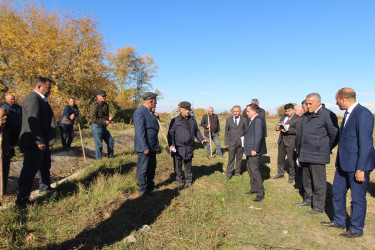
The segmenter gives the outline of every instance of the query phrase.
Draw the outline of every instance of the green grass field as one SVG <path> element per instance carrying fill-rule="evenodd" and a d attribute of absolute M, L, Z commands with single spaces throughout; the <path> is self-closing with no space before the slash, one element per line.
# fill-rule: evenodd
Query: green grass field
<path fill-rule="evenodd" d="M 174 181 L 173 164 L 170 156 L 164 148 L 157 156 L 158 163 L 155 181 L 159 190 L 153 197 L 139 197 L 137 192 L 136 171 L 136 155 L 131 147 L 116 153 L 116 159 L 105 159 L 96 162 L 85 169 L 85 174 L 78 179 L 58 186 L 57 192 L 45 194 L 37 199 L 37 204 L 25 210 L 18 210 L 13 207 L 0 212 L 0 248 L 38 248 L 69 249 L 73 248 L 142 249 L 210 249 L 214 248 L 231 249 L 269 249 L 273 248 L 300 249 L 374 249 L 375 186 L 372 180 L 368 189 L 368 206 L 365 230 L 362 238 L 351 240 L 344 239 L 338 236 L 341 230 L 321 227 L 320 221 L 328 221 L 332 215 L 331 192 L 336 148 L 331 158 L 331 164 L 327 165 L 327 214 L 314 216 L 305 213 L 310 208 L 293 205 L 303 200 L 293 185 L 288 183 L 287 178 L 274 180 L 269 178 L 277 173 L 277 142 L 278 134 L 274 129 L 278 119 L 267 119 L 268 131 L 267 144 L 268 154 L 262 157 L 262 172 L 266 194 L 264 202 L 258 203 L 252 202 L 256 195 L 245 195 L 250 186 L 244 163 L 242 177 L 235 177 L 225 182 L 225 172 L 228 154 L 226 150 L 223 158 L 215 157 L 211 160 L 206 157 L 206 150 L 201 146 L 196 149 L 193 164 L 194 183 L 190 188 L 178 189 Z M 127 128 L 122 131 L 112 131 L 116 138 L 125 133 L 129 134 L 132 128 Z M 126 240 L 133 235 L 137 242 L 131 243 Z M 165 147 L 165 141 L 160 133 L 160 144 Z M 221 144 L 224 148 L 224 138 L 221 134 Z M 350 205 L 350 195 L 346 201 L 349 209 Z M 86 132 L 87 140 L 90 134 Z M 223 129 L 225 124 L 221 121 Z"/>

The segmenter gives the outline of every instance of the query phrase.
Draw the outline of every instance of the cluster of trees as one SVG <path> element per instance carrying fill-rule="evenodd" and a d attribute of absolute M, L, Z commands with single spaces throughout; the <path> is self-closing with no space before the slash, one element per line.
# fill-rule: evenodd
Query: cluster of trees
<path fill-rule="evenodd" d="M 41 76 L 49 77 L 55 81 L 49 101 L 57 117 L 61 114 L 69 96 L 75 97 L 80 107 L 83 118 L 87 118 L 90 103 L 94 100 L 97 90 L 104 89 L 107 93 L 109 102 L 114 110 L 134 109 L 139 103 L 144 92 L 152 89 L 151 81 L 158 68 L 154 63 L 153 58 L 147 55 L 141 57 L 134 47 L 126 46 L 117 50 L 113 53 L 109 52 L 102 34 L 94 18 L 90 15 L 84 16 L 68 11 L 60 13 L 56 11 L 47 11 L 41 4 L 27 3 L 15 6 L 10 0 L 1 0 L 0 5 L 0 94 L 11 93 L 16 95 L 18 102 L 22 102 L 23 98 L 31 91 L 36 77 Z"/>

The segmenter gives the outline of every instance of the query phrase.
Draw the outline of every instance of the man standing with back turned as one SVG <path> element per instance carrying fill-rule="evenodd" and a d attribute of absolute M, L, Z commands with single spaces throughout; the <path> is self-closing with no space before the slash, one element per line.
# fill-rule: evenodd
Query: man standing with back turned
<path fill-rule="evenodd" d="M 349 230 L 339 235 L 346 238 L 355 238 L 363 235 L 363 231 L 366 213 L 366 189 L 369 182 L 369 177 L 371 172 L 374 168 L 374 154 L 373 139 L 374 117 L 370 111 L 356 102 L 356 94 L 352 88 L 343 88 L 338 91 L 336 95 L 337 104 L 341 110 L 346 110 L 345 115 L 340 127 L 340 137 L 336 161 L 336 171 L 333 184 L 332 194 L 334 214 L 332 222 L 322 222 L 322 226 L 340 228 L 345 229 L 347 216 L 346 205 L 346 195 L 349 188 L 351 189 L 351 214 Z"/>
<path fill-rule="evenodd" d="M 158 138 L 159 126 L 155 116 L 154 115 L 151 110 L 156 107 L 157 101 L 157 94 L 150 92 L 146 92 L 143 96 L 143 103 L 135 112 L 133 116 L 134 127 L 135 129 L 134 148 L 138 156 L 137 173 L 137 177 L 139 188 L 139 193 L 142 195 L 150 196 L 155 186 L 154 180 L 156 165 L 156 150 L 158 146 Z"/>
<path fill-rule="evenodd" d="M 54 117 L 53 111 L 47 101 L 47 97 L 49 96 L 51 89 L 51 80 L 44 77 L 38 77 L 35 83 L 34 90 L 23 100 L 22 119 L 22 125 L 20 135 L 20 147 L 24 154 L 24 158 L 23 167 L 20 174 L 18 196 L 16 202 L 17 205 L 23 207 L 32 203 L 29 199 L 32 188 L 33 180 L 37 171 L 39 176 L 39 192 L 42 192 L 53 189 L 50 187 L 51 181 L 50 174 L 51 162 L 51 158 L 49 146 L 51 145 L 50 140 L 54 139 L 54 136 L 56 132 L 52 126 Z"/>

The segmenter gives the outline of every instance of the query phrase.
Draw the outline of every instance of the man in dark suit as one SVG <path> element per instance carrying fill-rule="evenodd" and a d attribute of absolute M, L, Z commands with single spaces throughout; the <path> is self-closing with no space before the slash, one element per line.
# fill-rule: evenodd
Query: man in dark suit
<path fill-rule="evenodd" d="M 339 235 L 346 238 L 354 238 L 362 236 L 363 232 L 367 206 L 366 201 L 366 189 L 369 182 L 370 173 L 374 168 L 374 153 L 373 140 L 374 118 L 370 111 L 356 102 L 356 94 L 353 89 L 347 88 L 343 88 L 338 91 L 336 95 L 337 104 L 341 110 L 346 110 L 345 115 L 340 127 L 340 137 L 336 161 L 336 171 L 333 184 L 332 192 L 333 206 L 334 212 L 333 221 L 329 222 L 322 222 L 321 224 L 328 227 L 333 227 L 345 229 L 347 216 L 346 203 L 346 195 L 349 188 L 351 189 L 351 214 L 349 230 Z"/>
<path fill-rule="evenodd" d="M 35 81 L 34 90 L 23 100 L 22 119 L 22 125 L 20 135 L 20 147 L 24 154 L 23 167 L 20 174 L 18 196 L 16 202 L 17 205 L 21 206 L 25 206 L 32 203 L 29 198 L 32 188 L 33 180 L 37 171 L 39 176 L 39 192 L 42 192 L 53 189 L 50 187 L 51 181 L 50 177 L 51 157 L 49 147 L 53 142 L 56 132 L 52 125 L 56 123 L 54 119 L 54 114 L 47 100 L 51 90 L 51 79 L 40 77 Z"/>
<path fill-rule="evenodd" d="M 4 194 L 5 196 L 6 191 L 9 173 L 10 167 L 10 160 L 12 156 L 10 153 L 10 142 L 6 126 L 7 118 L 7 114 L 6 110 L 1 107 L 0 108 L 0 206 L 2 205 Z"/>
<path fill-rule="evenodd" d="M 259 114 L 263 119 L 265 123 L 266 128 L 265 137 L 267 137 L 267 132 L 266 117 L 265 110 L 263 108 L 259 107 L 259 100 L 257 99 L 252 99 L 251 104 L 254 104 L 258 106 L 259 108 Z M 245 108 L 242 115 L 243 117 L 248 118 L 247 114 L 245 113 L 247 112 L 246 108 Z"/>
<path fill-rule="evenodd" d="M 219 140 L 220 132 L 220 124 L 219 119 L 217 114 L 214 114 L 214 108 L 209 106 L 208 110 L 208 114 L 203 115 L 200 125 L 204 128 L 204 134 L 206 139 L 210 141 L 210 135 L 216 147 L 217 154 L 222 157 L 222 152 Z M 207 151 L 208 157 L 211 157 L 211 150 L 210 143 L 207 143 Z"/>
<path fill-rule="evenodd" d="M 257 195 L 253 202 L 261 202 L 264 198 L 264 191 L 263 182 L 259 166 L 260 162 L 260 156 L 267 153 L 265 137 L 265 124 L 263 118 L 259 114 L 259 108 L 256 104 L 251 104 L 247 106 L 247 114 L 250 120 L 248 128 L 244 138 L 244 153 L 246 154 L 247 164 L 247 170 L 250 176 L 250 180 L 251 190 L 245 194 L 251 194 L 256 193 Z"/>
<path fill-rule="evenodd" d="M 281 131 L 278 140 L 278 174 L 272 178 L 275 179 L 282 178 L 284 177 L 285 159 L 286 155 L 290 164 L 289 173 L 289 183 L 293 183 L 295 179 L 296 173 L 296 158 L 294 148 L 295 150 L 295 141 L 297 129 L 299 126 L 301 119 L 301 117 L 295 114 L 294 109 L 294 104 L 289 103 L 284 106 L 285 111 L 285 115 L 282 116 L 277 126 L 276 127 L 276 131 Z"/>
<path fill-rule="evenodd" d="M 209 141 L 203 139 L 203 137 L 200 132 L 196 121 L 194 117 L 190 115 L 191 107 L 191 103 L 184 101 L 179 103 L 180 109 L 180 114 L 172 119 L 169 127 L 168 136 L 168 142 L 170 151 L 174 161 L 174 166 L 176 175 L 176 179 L 179 187 L 184 187 L 184 185 L 191 186 L 193 180 L 192 165 L 192 160 L 194 153 L 195 141 L 195 137 L 203 144 Z M 183 175 L 182 168 L 183 163 L 184 165 L 184 172 L 185 176 Z"/>
<path fill-rule="evenodd" d="M 156 107 L 157 101 L 157 94 L 149 92 L 146 92 L 143 96 L 143 104 L 137 109 L 133 115 L 133 119 L 135 131 L 134 146 L 138 156 L 137 173 L 137 177 L 139 188 L 139 193 L 142 195 L 149 196 L 155 187 L 154 179 L 156 166 L 156 150 L 158 146 L 158 138 L 159 126 L 155 116 L 154 115 L 151 110 Z"/>
<path fill-rule="evenodd" d="M 337 145 L 339 136 L 338 131 L 338 124 L 336 115 L 331 111 L 325 108 L 321 101 L 321 96 L 317 93 L 312 93 L 306 96 L 306 101 L 308 112 L 304 114 L 301 123 L 300 132 L 296 141 L 296 152 L 302 168 L 302 179 L 304 191 L 304 200 L 300 203 L 295 204 L 299 206 L 311 206 L 311 200 L 312 202 L 312 209 L 307 211 L 307 213 L 313 215 L 322 214 L 325 210 L 326 188 L 326 166 L 330 161 L 330 154 L 332 149 Z"/>
<path fill-rule="evenodd" d="M 225 144 L 228 149 L 228 159 L 227 172 L 227 176 L 226 180 L 231 179 L 234 170 L 236 176 L 241 176 L 241 165 L 243 153 L 243 149 L 241 139 L 246 132 L 246 127 L 247 129 L 248 122 L 246 118 L 240 116 L 241 109 L 239 105 L 235 105 L 232 109 L 233 116 L 226 119 L 225 134 Z M 236 166 L 234 169 L 235 162 L 236 158 Z"/>

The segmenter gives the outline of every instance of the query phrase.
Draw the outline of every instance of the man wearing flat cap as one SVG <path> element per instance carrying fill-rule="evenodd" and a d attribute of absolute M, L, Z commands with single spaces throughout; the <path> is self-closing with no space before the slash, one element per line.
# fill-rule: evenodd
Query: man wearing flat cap
<path fill-rule="evenodd" d="M 170 149 L 174 162 L 174 166 L 176 174 L 176 179 L 178 183 L 179 187 L 183 187 L 185 184 L 189 187 L 192 183 L 193 176 L 191 166 L 192 168 L 192 162 L 193 154 L 195 143 L 194 139 L 197 138 L 202 144 L 209 142 L 204 139 L 200 132 L 196 121 L 194 117 L 190 115 L 191 108 L 191 104 L 185 101 L 180 103 L 180 107 L 181 113 L 177 116 L 171 120 L 168 133 L 168 142 Z M 183 176 L 182 169 L 182 163 L 184 163 L 184 171 L 185 177 Z"/>
<path fill-rule="evenodd" d="M 107 144 L 107 148 L 108 158 L 114 158 L 114 144 L 115 142 L 109 131 L 108 132 L 107 127 L 110 123 L 113 117 L 109 115 L 109 106 L 106 100 L 106 92 L 103 90 L 99 90 L 96 96 L 97 100 L 91 104 L 90 108 L 91 128 L 94 137 L 95 145 L 95 154 L 96 160 L 102 159 L 102 143 L 103 139 L 106 144 Z"/>
<path fill-rule="evenodd" d="M 133 116 L 134 127 L 135 129 L 134 148 L 138 156 L 137 171 L 137 177 L 139 188 L 139 193 L 142 195 L 149 196 L 154 189 L 155 185 L 154 180 L 156 165 L 156 150 L 158 146 L 158 138 L 159 126 L 155 116 L 152 112 L 152 109 L 156 107 L 157 101 L 157 94 L 150 92 L 146 92 L 143 96 L 143 103 L 135 112 Z"/>

